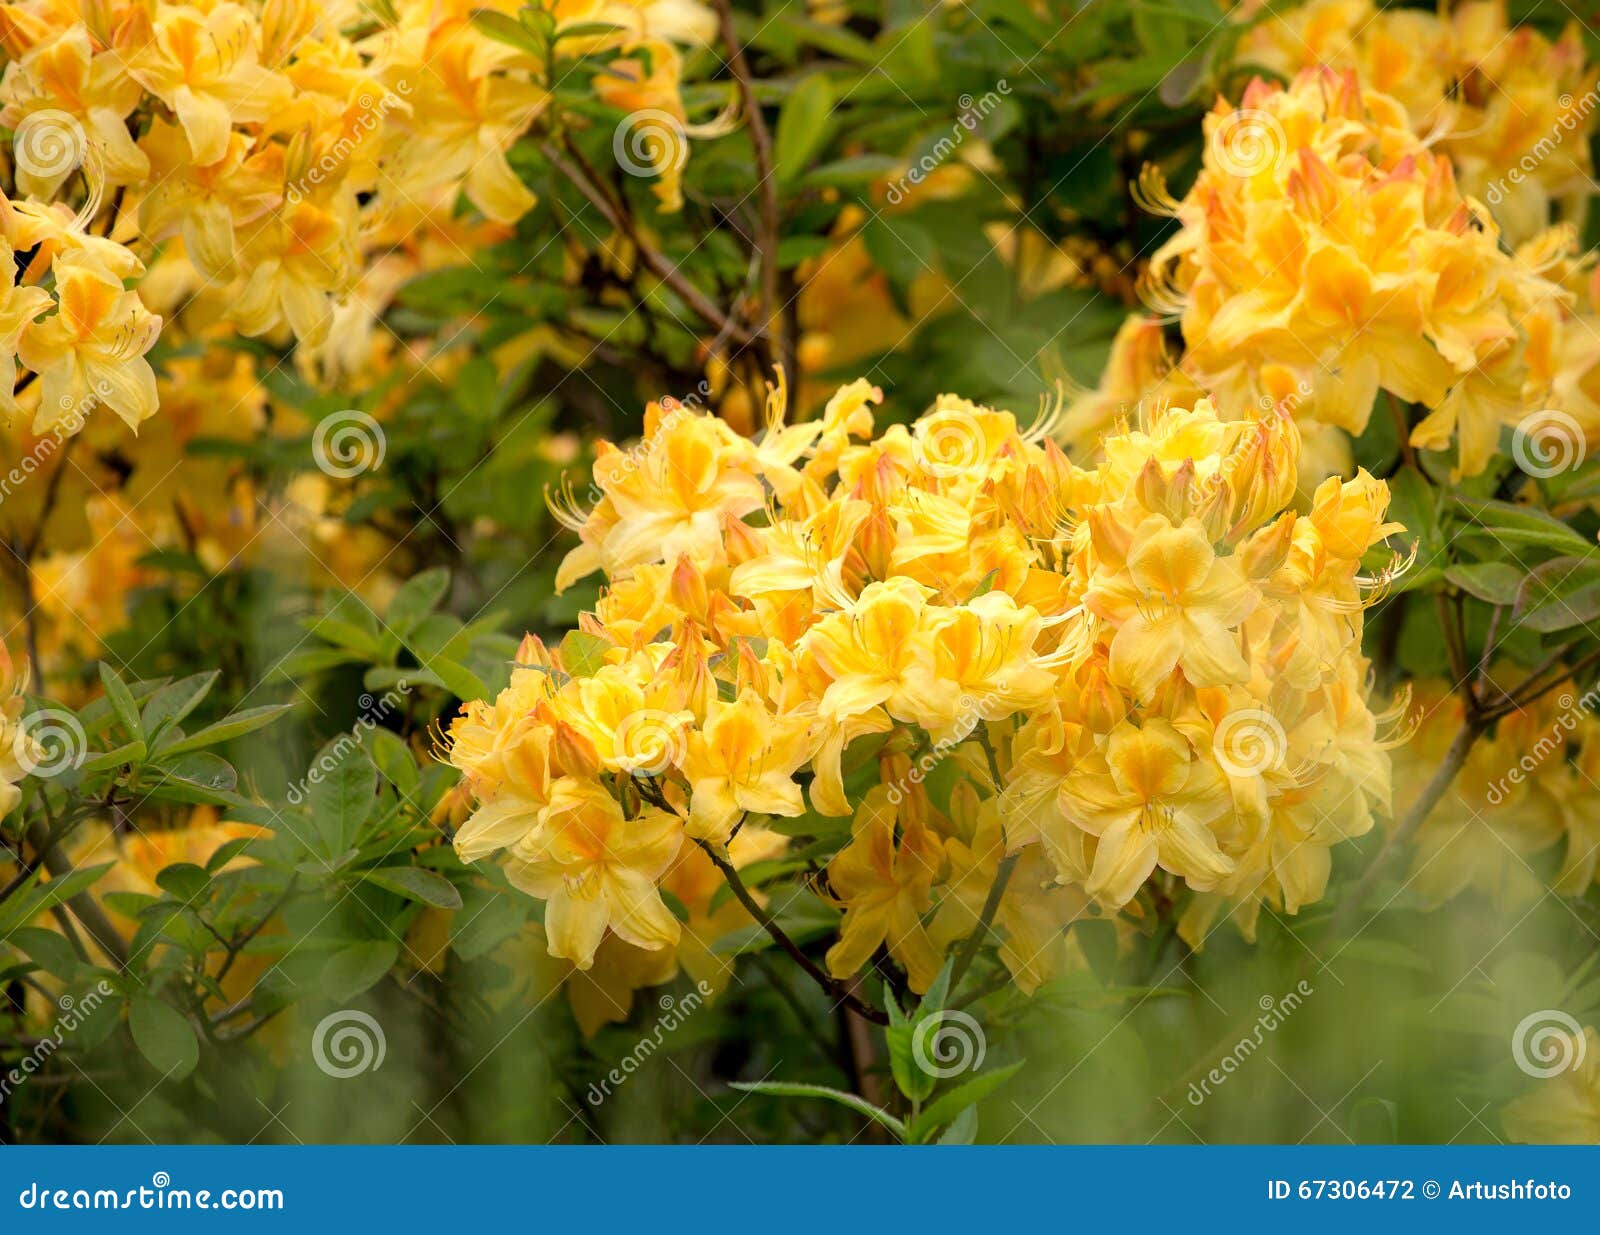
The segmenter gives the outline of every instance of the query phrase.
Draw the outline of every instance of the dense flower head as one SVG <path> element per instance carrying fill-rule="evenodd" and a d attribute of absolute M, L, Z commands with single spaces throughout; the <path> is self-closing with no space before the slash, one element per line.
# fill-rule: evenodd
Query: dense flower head
<path fill-rule="evenodd" d="M 663 209 L 677 209 L 688 136 L 724 131 L 730 120 L 691 126 L 678 93 L 682 46 L 705 42 L 715 25 L 711 12 L 693 0 L 560 0 L 526 8 L 516 0 L 389 0 L 377 6 L 288 0 L 174 2 L 18 0 L 0 6 L 0 124 L 13 131 L 14 198 L 0 197 L 0 355 L 0 414 L 18 411 L 17 363 L 40 379 L 23 401 L 36 434 L 65 424 L 72 433 L 95 407 L 107 407 L 134 429 L 157 410 L 157 382 L 146 356 L 164 327 L 154 303 L 172 299 L 172 312 L 280 343 L 298 342 L 297 364 L 331 378 L 343 377 L 372 345 L 375 322 L 406 275 L 425 269 L 436 236 L 452 260 L 490 237 L 466 232 L 451 216 L 463 196 L 489 229 L 513 225 L 536 201 L 509 163 L 508 151 L 551 103 L 550 65 L 558 59 L 596 58 L 595 92 L 606 105 L 668 118 L 637 157 L 657 173 L 653 187 Z M 148 294 L 140 282 L 158 263 L 183 267 Z M 529 52 L 543 39 L 549 56 Z"/>
<path fill-rule="evenodd" d="M 1011 414 L 946 394 L 912 424 L 876 425 L 881 392 L 861 380 L 838 391 L 817 420 L 785 425 L 785 390 L 771 391 L 766 430 L 753 440 L 675 403 L 650 407 L 642 443 L 599 451 L 592 509 L 556 502 L 580 540 L 561 570 L 563 586 L 600 569 L 607 580 L 595 609 L 554 649 L 529 636 L 504 692 L 469 704 L 450 727 L 445 748 L 477 805 L 454 839 L 467 860 L 501 852 L 511 881 L 545 902 L 550 951 L 587 969 L 609 937 L 649 951 L 677 947 L 680 923 L 657 892 L 665 871 L 697 847 L 713 853 L 755 826 L 829 841 L 815 890 L 843 912 L 827 963 L 846 978 L 885 946 L 920 991 L 976 925 L 990 885 L 1005 879 L 995 911 L 1005 965 L 1027 991 L 1074 964 L 1073 920 L 1129 907 L 1149 880 L 1196 893 L 1184 929 L 1197 940 L 1218 912 L 1230 909 L 1247 932 L 1262 901 L 1290 913 L 1322 896 L 1332 844 L 1366 830 L 1389 801 L 1386 721 L 1368 709 L 1362 611 L 1397 566 L 1361 563 L 1391 533 L 1386 485 L 1367 475 L 1321 482 L 1305 514 L 1294 510 L 1300 433 L 1286 414 L 1228 422 L 1203 398 L 1191 408 L 1160 406 L 1108 437 L 1095 467 L 1075 466 L 1053 442 L 1054 409 L 1030 429 Z"/>
<path fill-rule="evenodd" d="M 1458 471 L 1473 476 L 1486 468 L 1502 427 L 1549 406 L 1574 297 L 1552 271 L 1568 260 L 1574 237 L 1567 227 L 1544 233 L 1508 252 L 1490 211 L 1461 192 L 1451 160 L 1416 134 L 1401 103 L 1360 83 L 1353 72 L 1307 68 L 1286 88 L 1255 80 L 1236 106 L 1221 100 L 1207 119 L 1204 168 L 1182 202 L 1171 201 L 1152 170 L 1144 182 L 1147 199 L 1176 216 L 1182 227 L 1153 258 L 1144 290 L 1148 303 L 1182 322 L 1184 375 L 1228 406 L 1286 406 L 1297 417 L 1361 434 L 1379 393 L 1428 411 L 1410 433 L 1411 445 L 1436 451 L 1458 444 Z"/>
<path fill-rule="evenodd" d="M 1505 0 L 1469 0 L 1440 15 L 1413 8 L 1380 7 L 1371 0 L 1312 0 L 1253 26 L 1240 45 L 1241 59 L 1290 77 L 1313 64 L 1354 70 L 1367 86 L 1399 101 L 1415 131 L 1435 137 L 1434 147 L 1452 161 L 1462 191 L 1487 203 L 1511 242 L 1530 240 L 1549 224 L 1552 204 L 1560 204 L 1562 217 L 1581 225 L 1586 209 L 1592 169 L 1589 146 L 1597 111 L 1596 72 L 1587 62 L 1576 17 L 1555 42 L 1529 26 L 1511 26 Z"/>

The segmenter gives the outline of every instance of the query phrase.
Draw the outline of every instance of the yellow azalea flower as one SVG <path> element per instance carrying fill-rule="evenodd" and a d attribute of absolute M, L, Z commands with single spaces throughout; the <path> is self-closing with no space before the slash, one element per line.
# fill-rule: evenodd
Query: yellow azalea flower
<path fill-rule="evenodd" d="M 609 448 L 596 454 L 595 483 L 605 497 L 586 520 L 572 524 L 586 542 L 567 556 L 557 577 L 558 589 L 599 568 L 618 575 L 639 564 L 673 560 L 683 554 L 699 565 L 714 560 L 721 546 L 723 517 L 741 518 L 763 506 L 764 494 L 750 445 L 714 418 L 687 414 L 680 406 L 651 405 L 646 414 L 646 441 L 632 453 Z"/>
<path fill-rule="evenodd" d="M 1034 651 L 1044 625 L 1041 616 L 1029 606 L 1020 606 L 1004 592 L 988 592 L 962 606 L 930 611 L 926 648 L 910 668 L 909 705 L 919 724 L 937 741 L 963 737 L 979 721 L 995 720 L 1042 706 L 1054 693 L 1057 680 L 1048 660 Z"/>
<path fill-rule="evenodd" d="M 899 578 L 868 584 L 850 610 L 825 615 L 805 636 L 800 654 L 813 660 L 829 683 L 818 704 L 819 716 L 830 725 L 886 704 L 891 712 L 908 718 L 914 709 L 908 697 L 909 682 L 926 648 L 924 624 L 925 588 L 909 579 Z"/>
<path fill-rule="evenodd" d="M 247 229 L 239 260 L 245 276 L 229 314 L 245 334 L 268 335 L 286 325 L 297 339 L 313 345 L 323 342 L 333 325 L 332 295 L 346 290 L 353 268 L 349 223 L 306 198 L 280 207 L 267 218 Z"/>
<path fill-rule="evenodd" d="M 197 163 L 180 128 L 156 120 L 142 141 L 157 179 L 151 191 L 139 204 L 140 224 L 149 239 L 157 242 L 181 230 L 187 255 L 204 277 L 222 279 L 231 273 L 235 249 L 235 232 L 257 221 L 282 199 L 284 168 L 281 147 L 273 146 L 251 154 L 249 142 L 239 133 L 230 134 L 223 157 L 208 166 Z"/>
<path fill-rule="evenodd" d="M 539 832 L 518 842 L 510 851 L 506 874 L 517 888 L 546 901 L 545 925 L 552 955 L 570 960 L 579 969 L 588 969 L 608 928 L 624 941 L 648 950 L 664 949 L 679 940 L 680 924 L 662 900 L 656 882 L 675 857 L 683 836 L 681 820 L 673 813 L 646 806 L 632 819 L 626 818 L 619 803 L 599 785 L 566 778 L 556 783 Z"/>
<path fill-rule="evenodd" d="M 34 153 L 15 159 L 17 185 L 24 193 L 48 200 L 79 167 L 111 186 L 131 184 L 149 175 L 149 163 L 128 132 L 127 116 L 137 107 L 142 92 L 113 53 L 96 54 L 87 27 L 76 24 L 31 47 L 21 58 L 8 63 L 0 83 L 0 124 L 23 131 L 24 148 L 37 147 Z"/>
<path fill-rule="evenodd" d="M 712 702 L 703 727 L 690 735 L 683 770 L 692 792 L 688 828 L 690 835 L 723 844 L 746 813 L 796 817 L 804 813 L 803 796 L 794 775 L 814 753 L 813 724 L 805 717 L 773 716 L 753 690 L 745 689 L 732 703 Z"/>
<path fill-rule="evenodd" d="M 0 290 L 0 411 L 8 417 L 15 411 L 14 389 L 16 381 L 16 350 L 22 334 L 34 320 L 49 308 L 52 302 L 48 292 L 41 288 L 16 285 L 16 267 L 14 253 L 9 242 L 0 237 L 0 278 L 4 278 Z"/>
<path fill-rule="evenodd" d="M 1500 720 L 1492 733 L 1474 743 L 1441 808 L 1431 813 L 1417 832 L 1408 883 L 1428 905 L 1435 907 L 1466 893 L 1486 896 L 1499 913 L 1520 912 L 1543 895 L 1545 888 L 1533 871 L 1532 859 L 1560 844 L 1565 823 L 1558 783 L 1568 775 L 1562 768 L 1562 752 L 1551 757 L 1538 777 L 1525 774 L 1522 758 L 1552 734 L 1559 734 L 1560 707 L 1555 698 L 1547 697 Z M 1445 682 L 1424 682 L 1416 690 L 1422 719 L 1416 734 L 1396 764 L 1395 806 L 1403 814 L 1421 791 L 1462 721 L 1462 705 Z"/>
<path fill-rule="evenodd" d="M 1209 890 L 1233 869 L 1233 863 L 1220 849 L 1207 825 L 1228 807 L 1227 791 L 1214 765 L 1192 756 L 1188 742 L 1165 720 L 1152 720 L 1139 727 L 1124 722 L 1107 737 L 1104 755 L 1093 755 L 1061 783 L 1061 802 L 1064 813 L 1086 832 L 1096 837 L 1093 866 L 1085 883 L 1085 892 L 1111 906 L 1126 904 L 1157 866 L 1182 877 L 1198 891 Z"/>
<path fill-rule="evenodd" d="M 942 846 L 926 829 L 909 820 L 897 841 L 896 826 L 900 813 L 884 785 L 869 791 L 853 821 L 851 842 L 828 863 L 828 886 L 845 911 L 838 938 L 825 957 L 831 973 L 842 978 L 855 974 L 881 945 L 905 967 L 912 990 L 924 991 L 936 976 L 942 961 L 921 919 L 931 900 L 931 886 L 944 861 Z"/>
<path fill-rule="evenodd" d="M 1112 676 L 1140 698 L 1147 698 L 1179 666 L 1190 682 L 1199 686 L 1217 686 L 1243 680 L 1248 673 L 1235 630 L 1257 602 L 1257 595 L 1235 560 L 1217 555 L 1209 538 L 1194 520 L 1175 528 L 1160 517 L 1152 517 L 1135 530 L 1125 572 L 1096 585 L 1085 599 L 1091 610 L 1117 627 L 1110 649 Z"/>
<path fill-rule="evenodd" d="M 57 312 L 24 330 L 18 352 L 24 365 L 40 374 L 40 402 L 32 426 L 36 433 L 73 414 L 84 415 L 96 404 L 105 404 L 134 429 L 157 409 L 155 373 L 144 357 L 158 335 L 161 320 L 146 312 L 136 293 L 125 291 L 120 278 L 80 252 L 62 254 L 55 263 Z"/>
<path fill-rule="evenodd" d="M 143 9 L 133 9 L 134 18 L 119 29 L 117 48 L 130 76 L 175 113 L 199 165 L 212 165 L 225 157 L 233 124 L 266 122 L 289 95 L 287 80 L 259 64 L 254 24 L 248 10 L 237 4 L 224 2 L 208 9 L 162 4 L 151 17 Z"/>
<path fill-rule="evenodd" d="M 465 28 L 448 31 L 431 41 L 422 60 L 392 76 L 389 85 L 409 103 L 408 114 L 396 120 L 406 144 L 394 176 L 401 193 L 426 200 L 441 186 L 459 184 L 471 202 L 491 221 L 513 223 L 534 205 L 535 197 L 515 175 L 505 153 L 549 101 L 547 92 L 520 73 L 493 72 L 512 51 Z"/>

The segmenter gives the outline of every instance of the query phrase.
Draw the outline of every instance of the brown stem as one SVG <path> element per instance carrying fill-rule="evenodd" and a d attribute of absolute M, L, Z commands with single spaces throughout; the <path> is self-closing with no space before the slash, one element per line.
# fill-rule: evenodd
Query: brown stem
<path fill-rule="evenodd" d="M 638 252 L 641 260 L 679 296 L 691 310 L 719 331 L 743 344 L 752 343 L 754 335 L 727 315 L 690 281 L 661 253 L 646 242 L 626 214 L 618 210 L 606 194 L 547 140 L 540 142 L 540 151 L 552 165 L 577 187 L 613 228 L 627 236 Z"/>
<path fill-rule="evenodd" d="M 888 1025 L 888 1014 L 865 1003 L 850 988 L 833 978 L 814 962 L 782 928 L 764 906 L 752 894 L 744 884 L 737 870 L 722 852 L 710 843 L 696 838 L 695 842 L 710 858 L 720 871 L 735 897 L 772 938 L 832 997 L 862 1017 L 878 1025 Z"/>
<path fill-rule="evenodd" d="M 1450 600 L 1443 592 L 1435 594 L 1435 602 L 1444 637 L 1448 662 L 1456 687 L 1464 693 L 1469 710 L 1477 705 L 1476 695 L 1472 688 L 1459 619 L 1459 611 L 1452 609 Z"/>
<path fill-rule="evenodd" d="M 1527 706 L 1566 680 L 1571 679 L 1575 682 L 1589 669 L 1600 663 L 1600 648 L 1581 658 L 1570 666 L 1561 668 L 1536 685 L 1535 681 L 1549 669 L 1549 663 L 1528 676 L 1521 685 L 1512 690 L 1504 703 L 1485 713 L 1487 719 L 1496 719 Z M 1569 650 L 1571 645 L 1565 645 L 1562 651 Z"/>
<path fill-rule="evenodd" d="M 74 915 L 102 950 L 122 968 L 126 967 L 128 959 L 126 948 L 121 935 L 86 889 L 66 901 Z M 56 879 L 63 878 L 73 871 L 72 863 L 58 846 L 51 844 L 49 835 L 43 824 L 36 821 L 28 827 L 28 840 L 40 852 L 45 869 Z"/>
<path fill-rule="evenodd" d="M 730 0 L 713 0 L 718 13 L 722 37 L 728 52 L 727 64 L 738 86 L 753 147 L 760 215 L 758 246 L 760 250 L 764 329 L 771 349 L 771 339 L 777 338 L 776 354 L 769 356 L 769 363 L 782 363 L 790 381 L 799 382 L 799 376 L 792 338 L 783 326 L 783 307 L 780 299 L 778 249 L 781 232 L 771 138 L 755 91 L 751 72 L 735 28 Z"/>
<path fill-rule="evenodd" d="M 1482 717 L 1470 713 L 1454 737 L 1435 773 L 1381 846 L 1335 920 L 1336 925 L 1341 924 L 1358 910 L 1394 850 L 1407 844 L 1442 798 L 1464 764 L 1474 742 L 1485 730 L 1487 723 Z"/>

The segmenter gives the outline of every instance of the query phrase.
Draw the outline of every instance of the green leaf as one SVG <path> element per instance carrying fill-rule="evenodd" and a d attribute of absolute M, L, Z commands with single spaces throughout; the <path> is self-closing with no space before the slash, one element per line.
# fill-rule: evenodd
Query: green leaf
<path fill-rule="evenodd" d="M 914 1055 L 915 1029 L 901 1014 L 900 1022 L 889 1026 L 884 1030 L 892 1077 L 901 1093 L 909 1099 L 919 1102 L 930 1096 L 937 1080 L 917 1065 Z M 892 995 L 886 991 L 886 998 L 893 1007 Z M 896 1016 L 891 1012 L 891 1020 Z"/>
<path fill-rule="evenodd" d="M 156 882 L 159 887 L 177 899 L 186 903 L 192 903 L 203 897 L 210 883 L 210 877 L 205 869 L 192 863 L 180 862 L 168 866 L 157 874 Z"/>
<path fill-rule="evenodd" d="M 120 746 L 112 750 L 97 754 L 85 760 L 80 766 L 81 770 L 86 773 L 95 773 L 125 764 L 142 762 L 147 754 L 145 743 L 140 739 Z"/>
<path fill-rule="evenodd" d="M 970 1145 L 975 1142 L 978 1125 L 977 1113 L 975 1106 L 968 1106 L 955 1118 L 938 1138 L 935 1144 L 944 1145 Z"/>
<path fill-rule="evenodd" d="M 1478 599 L 1494 605 L 1508 605 L 1514 602 L 1525 577 L 1524 572 L 1504 562 L 1491 561 L 1449 566 L 1444 573 L 1450 583 Z"/>
<path fill-rule="evenodd" d="M 36 962 L 41 968 L 63 979 L 70 979 L 80 963 L 72 945 L 59 933 L 38 927 L 24 926 L 11 931 L 5 941 Z"/>
<path fill-rule="evenodd" d="M 1590 623 L 1600 618 L 1600 556 L 1584 557 L 1564 556 L 1542 563 L 1524 576 L 1516 598 L 1517 625 L 1543 633 L 1548 633 Z"/>
<path fill-rule="evenodd" d="M 306 778 L 307 785 L 306 800 L 315 830 L 325 843 L 324 854 L 329 857 L 345 852 L 357 844 L 363 825 L 369 817 L 376 802 L 377 770 L 363 750 L 350 746 L 348 737 L 340 737 L 326 744 L 312 762 Z"/>
<path fill-rule="evenodd" d="M 1390 519 L 1401 523 L 1405 529 L 1404 535 L 1419 542 L 1419 567 L 1429 565 L 1443 550 L 1443 538 L 1436 509 L 1436 491 L 1415 467 L 1402 467 L 1389 482 L 1391 499 L 1388 512 Z"/>
<path fill-rule="evenodd" d="M 384 620 L 391 634 L 403 643 L 419 621 L 434 610 L 444 598 L 450 586 L 450 572 L 442 566 L 422 571 L 414 576 L 398 589 L 390 603 Z"/>
<path fill-rule="evenodd" d="M 147 796 L 156 800 L 218 805 L 229 804 L 237 782 L 237 774 L 231 764 L 211 752 L 192 752 L 157 770 L 159 778 L 146 789 Z"/>
<path fill-rule="evenodd" d="M 801 17 L 791 13 L 784 13 L 772 18 L 775 31 L 792 35 L 802 44 L 811 46 L 844 60 L 851 60 L 870 65 L 876 64 L 880 54 L 871 43 L 843 26 L 829 24 Z M 760 43 L 759 35 L 754 41 Z"/>
<path fill-rule="evenodd" d="M 492 892 L 484 889 L 469 889 L 462 911 L 455 916 L 451 924 L 451 946 L 463 960 L 471 961 L 488 953 L 519 932 L 528 920 L 529 905 L 526 899 Z"/>
<path fill-rule="evenodd" d="M 949 994 L 955 958 L 951 956 L 947 960 L 923 996 L 918 1006 L 916 1020 L 919 1022 L 940 1011 L 945 1007 Z"/>
<path fill-rule="evenodd" d="M 1020 1062 L 982 1074 L 967 1081 L 942 1095 L 922 1111 L 911 1127 L 909 1139 L 914 1143 L 924 1143 L 940 1128 L 956 1119 L 961 1113 L 974 1106 L 994 1092 L 1020 1071 L 1024 1064 Z"/>
<path fill-rule="evenodd" d="M 878 1123 L 892 1132 L 902 1141 L 907 1140 L 907 1128 L 903 1121 L 854 1094 L 820 1085 L 780 1082 L 758 1082 L 748 1083 L 734 1082 L 730 1087 L 742 1091 L 784 1097 L 813 1097 L 836 1102 Z"/>
<path fill-rule="evenodd" d="M 413 866 L 396 866 L 361 872 L 361 877 L 366 881 L 408 898 L 439 908 L 458 909 L 462 907 L 462 899 L 455 886 L 436 872 Z"/>
<path fill-rule="evenodd" d="M 801 80 L 785 101 L 780 111 L 774 141 L 773 155 L 778 182 L 783 185 L 795 181 L 806 171 L 826 140 L 833 107 L 833 91 L 828 79 L 819 73 L 812 73 Z"/>
<path fill-rule="evenodd" d="M 143 742 L 146 733 L 141 723 L 139 709 L 130 690 L 119 674 L 108 663 L 101 661 L 99 667 L 99 672 L 108 702 L 117 720 L 132 741 Z"/>
<path fill-rule="evenodd" d="M 475 9 L 471 15 L 471 21 L 478 31 L 487 37 L 542 59 L 545 55 L 548 47 L 547 40 L 506 14 L 487 9 Z"/>
<path fill-rule="evenodd" d="M 209 873 L 214 874 L 222 870 L 225 866 L 243 853 L 252 844 L 254 837 L 244 837 L 225 842 L 215 850 L 205 864 L 205 870 Z"/>
<path fill-rule="evenodd" d="M 365 736 L 369 752 L 382 778 L 392 784 L 402 797 L 408 798 L 416 793 L 420 784 L 420 777 L 415 760 L 410 749 L 400 737 L 388 730 L 375 728 Z"/>
<path fill-rule="evenodd" d="M 336 1000 L 350 999 L 369 989 L 382 979 L 396 963 L 399 955 L 399 944 L 393 940 L 364 942 L 341 949 L 329 958 L 322 971 L 322 989 L 327 996 Z"/>
<path fill-rule="evenodd" d="M 1474 531 L 1484 533 L 1500 544 L 1525 544 L 1549 548 L 1570 555 L 1594 554 L 1595 546 L 1566 524 L 1537 510 L 1509 502 L 1451 494 L 1448 499 L 1451 512 L 1470 525 Z"/>
<path fill-rule="evenodd" d="M 157 690 L 146 703 L 141 714 L 141 723 L 148 742 L 153 744 L 163 731 L 179 723 L 205 699 L 220 677 L 220 671 L 215 670 L 183 678 Z"/>
<path fill-rule="evenodd" d="M 194 1029 L 186 1017 L 165 1003 L 149 995 L 140 995 L 131 1000 L 128 1019 L 134 1043 L 146 1060 L 168 1080 L 182 1080 L 193 1070 L 199 1059 L 199 1042 Z"/>
<path fill-rule="evenodd" d="M 291 710 L 292 704 L 275 704 L 249 708 L 233 714 L 163 747 L 159 755 L 163 761 L 173 756 L 228 742 L 264 727 Z"/>

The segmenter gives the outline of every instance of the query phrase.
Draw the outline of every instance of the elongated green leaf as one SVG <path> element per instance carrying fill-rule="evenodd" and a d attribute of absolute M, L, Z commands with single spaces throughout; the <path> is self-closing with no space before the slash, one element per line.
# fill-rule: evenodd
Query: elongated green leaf
<path fill-rule="evenodd" d="M 99 672 L 107 700 L 117 720 L 132 741 L 143 742 L 146 733 L 141 723 L 139 707 L 128 687 L 119 674 L 107 663 L 102 661 L 99 666 Z"/>
<path fill-rule="evenodd" d="M 173 756 L 221 744 L 263 728 L 291 710 L 290 704 L 274 704 L 250 708 L 233 714 L 165 746 L 160 753 L 164 762 Z"/>
<path fill-rule="evenodd" d="M 763 1082 L 741 1083 L 735 1082 L 731 1087 L 738 1090 L 775 1096 L 816 1098 L 838 1103 L 878 1123 L 892 1132 L 903 1141 L 907 1139 L 907 1128 L 902 1120 L 854 1094 L 820 1085 L 780 1082 Z"/>
<path fill-rule="evenodd" d="M 183 1080 L 194 1069 L 199 1059 L 199 1043 L 194 1028 L 182 1014 L 157 998 L 143 994 L 132 999 L 129 1010 L 129 1025 L 135 1045 L 147 1061 L 169 1081 Z"/>
<path fill-rule="evenodd" d="M 959 1115 L 993 1093 L 1021 1070 L 1023 1062 L 1014 1064 L 979 1075 L 946 1092 L 924 1109 L 911 1127 L 909 1139 L 915 1143 L 923 1143 L 936 1132 Z"/>
<path fill-rule="evenodd" d="M 775 173 L 779 182 L 785 184 L 795 181 L 805 172 L 826 141 L 833 104 L 833 90 L 826 77 L 814 74 L 803 79 L 785 101 L 780 111 L 774 142 Z"/>
<path fill-rule="evenodd" d="M 323 854 L 330 856 L 345 852 L 357 844 L 362 827 L 374 807 L 377 784 L 377 770 L 362 749 L 348 745 L 348 739 L 335 739 L 326 745 L 313 761 L 307 775 L 307 802 L 315 830 L 324 842 Z"/>
<path fill-rule="evenodd" d="M 417 867 L 405 866 L 380 868 L 361 873 L 364 880 L 410 899 L 419 901 L 438 908 L 459 909 L 462 905 L 461 895 L 452 884 L 438 873 Z"/>

